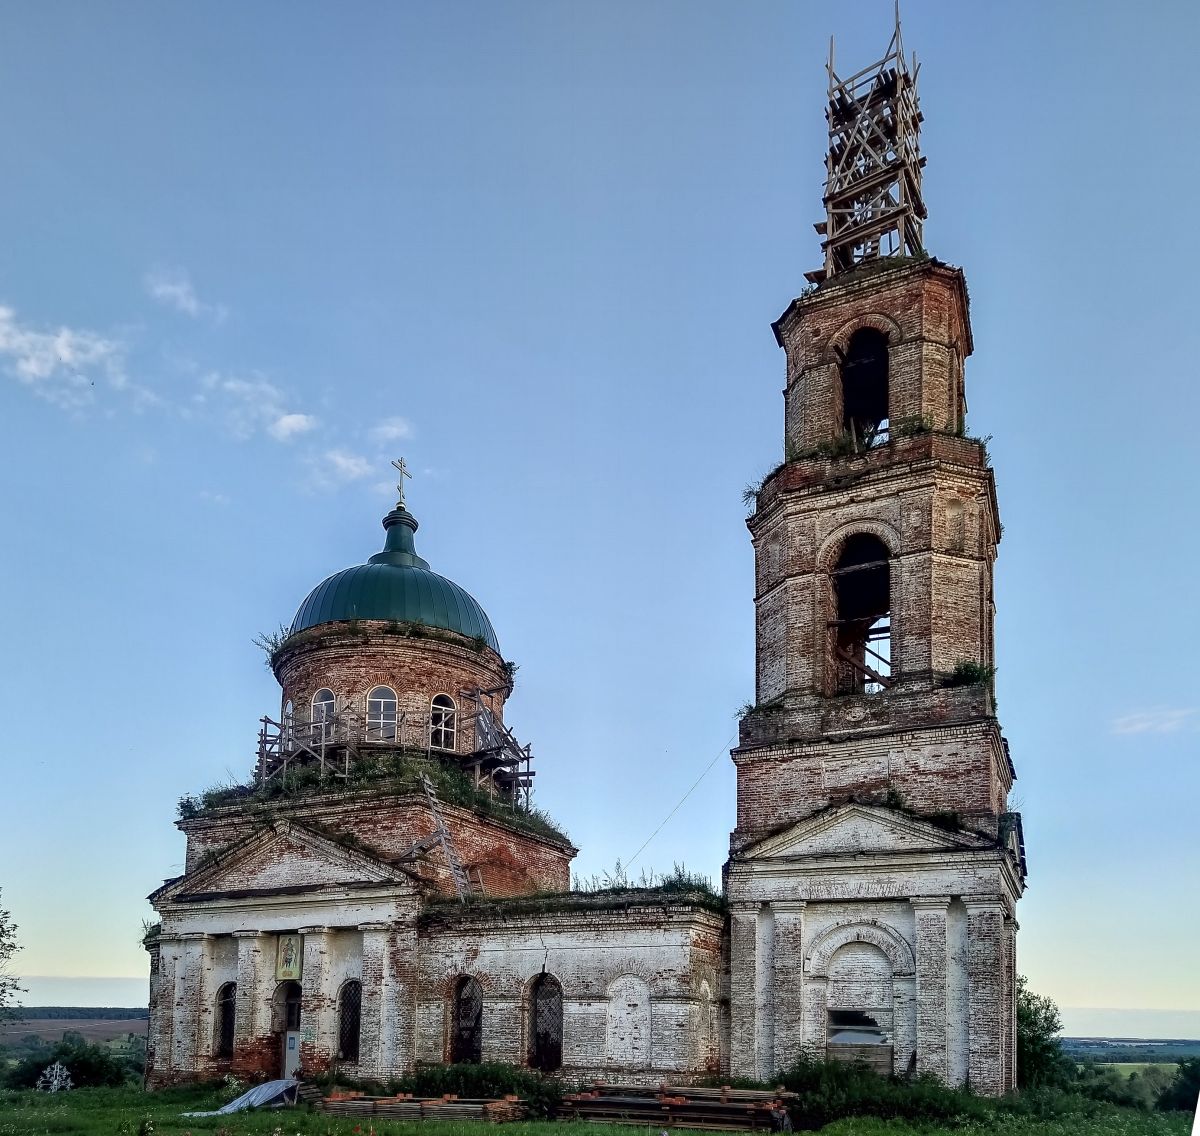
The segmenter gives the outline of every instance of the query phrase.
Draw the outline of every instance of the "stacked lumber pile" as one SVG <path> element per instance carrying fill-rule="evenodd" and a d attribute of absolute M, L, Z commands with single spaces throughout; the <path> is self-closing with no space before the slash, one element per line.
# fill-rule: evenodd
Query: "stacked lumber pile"
<path fill-rule="evenodd" d="M 655 1087 L 595 1084 L 589 1091 L 565 1096 L 559 1116 L 604 1123 L 655 1125 L 660 1128 L 680 1128 L 717 1131 L 776 1130 L 781 1127 L 788 1102 L 797 1096 L 784 1091 L 738 1090 L 726 1086 L 717 1088 L 662 1085 Z"/>
<path fill-rule="evenodd" d="M 344 1116 L 366 1116 L 397 1119 L 480 1120 L 495 1122 L 525 1120 L 527 1109 L 518 1096 L 509 1096 L 502 1099 L 462 1098 L 449 1094 L 439 1098 L 422 1098 L 404 1094 L 388 1097 L 373 1097 L 357 1092 L 336 1092 L 315 1106 L 325 1113 Z"/>

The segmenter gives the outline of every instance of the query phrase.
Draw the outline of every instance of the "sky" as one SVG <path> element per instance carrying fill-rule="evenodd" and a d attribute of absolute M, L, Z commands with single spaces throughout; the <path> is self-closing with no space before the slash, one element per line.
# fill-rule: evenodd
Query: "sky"
<path fill-rule="evenodd" d="M 891 3 L 535 2 L 94 4 L 65 2 L 0 8 L 0 216 L 0 429 L 3 438 L 5 779 L 0 792 L 0 898 L 18 925 L 31 1004 L 67 990 L 96 1003 L 128 1002 L 148 971 L 139 943 L 147 893 L 182 867 L 176 799 L 250 771 L 259 717 L 278 710 L 278 689 L 253 638 L 286 622 L 320 579 L 379 550 L 397 455 L 408 459 L 420 554 L 480 600 L 520 673 L 506 718 L 536 755 L 537 803 L 561 820 L 581 849 L 575 870 L 588 876 L 624 863 L 670 817 L 631 868 L 720 871 L 734 819 L 734 715 L 753 695 L 752 559 L 741 492 L 781 458 L 783 359 L 769 328 L 819 262 L 827 39 L 847 69 L 876 60 L 890 36 Z M 1188 218 L 1195 174 L 1194 5 L 1063 4 L 905 2 L 904 41 L 920 58 L 928 250 L 967 272 L 976 347 L 967 369 L 970 432 L 990 436 L 1004 529 L 997 568 L 997 699 L 1018 773 L 1012 801 L 1023 811 L 1031 877 L 1020 907 L 1019 970 L 1066 1009 L 1126 1011 L 1111 1032 L 1200 1035 L 1197 806 L 1200 706 L 1185 623 L 1196 603 L 1195 421 L 1200 330 L 1193 303 L 1200 231 Z"/>

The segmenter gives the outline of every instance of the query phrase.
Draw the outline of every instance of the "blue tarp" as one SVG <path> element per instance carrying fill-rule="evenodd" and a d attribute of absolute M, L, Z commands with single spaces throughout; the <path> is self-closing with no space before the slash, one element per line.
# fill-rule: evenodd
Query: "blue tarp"
<path fill-rule="evenodd" d="M 280 1107 L 295 1103 L 298 1081 L 294 1079 L 280 1079 L 257 1085 L 216 1111 L 185 1113 L 181 1116 L 191 1118 L 223 1115 L 261 1107 Z"/>

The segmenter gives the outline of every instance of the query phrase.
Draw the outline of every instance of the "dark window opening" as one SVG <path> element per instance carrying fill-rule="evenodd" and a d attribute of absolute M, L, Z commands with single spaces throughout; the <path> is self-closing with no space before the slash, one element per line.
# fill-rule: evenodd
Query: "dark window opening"
<path fill-rule="evenodd" d="M 231 1059 L 233 1055 L 236 1017 L 236 983 L 226 983 L 219 988 L 217 996 L 217 1035 L 216 1056 L 220 1059 Z"/>
<path fill-rule="evenodd" d="M 300 1030 L 302 987 L 296 981 L 285 981 L 278 987 L 273 1000 L 273 1027 L 276 1032 Z"/>
<path fill-rule="evenodd" d="M 531 1005 L 531 1027 L 529 1063 L 532 1068 L 545 1072 L 557 1071 L 562 1065 L 563 1009 L 563 997 L 561 985 L 552 975 L 544 974 L 536 979 L 532 992 Z"/>
<path fill-rule="evenodd" d="M 829 1012 L 828 1033 L 828 1045 L 880 1045 L 887 1044 L 887 1040 L 876 1019 L 865 1012 L 843 1010 Z"/>
<path fill-rule="evenodd" d="M 851 336 L 846 352 L 841 354 L 841 371 L 844 432 L 851 437 L 855 450 L 865 449 L 888 439 L 889 419 L 889 362 L 887 337 L 873 328 L 861 328 Z"/>
<path fill-rule="evenodd" d="M 835 694 L 876 694 L 892 686 L 890 599 L 890 556 L 887 548 L 879 538 L 868 534 L 856 534 L 847 539 L 832 575 L 835 617 L 830 626 L 836 678 Z"/>
<path fill-rule="evenodd" d="M 353 979 L 343 985 L 339 1000 L 339 1042 L 338 1053 L 339 1059 L 350 1062 L 359 1061 L 361 1022 L 361 983 Z"/>
<path fill-rule="evenodd" d="M 460 980 L 455 988 L 452 1011 L 451 1048 L 451 1063 L 479 1064 L 482 1060 L 482 1025 L 483 1007 L 482 990 L 478 981 L 470 976 Z"/>

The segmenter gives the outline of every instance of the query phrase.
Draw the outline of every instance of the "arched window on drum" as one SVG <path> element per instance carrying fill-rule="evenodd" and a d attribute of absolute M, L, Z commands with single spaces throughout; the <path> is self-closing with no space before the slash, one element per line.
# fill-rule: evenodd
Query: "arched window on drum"
<path fill-rule="evenodd" d="M 377 686 L 370 691 L 367 698 L 366 741 L 371 742 L 395 742 L 397 738 L 398 703 L 396 692 L 387 686 Z"/>
<path fill-rule="evenodd" d="M 438 694 L 432 699 L 430 721 L 430 746 L 434 749 L 452 751 L 456 749 L 456 705 L 454 699 L 444 694 Z"/>
<path fill-rule="evenodd" d="M 322 688 L 315 693 L 312 702 L 312 744 L 316 746 L 333 743 L 335 718 L 335 696 L 329 688 Z"/>

